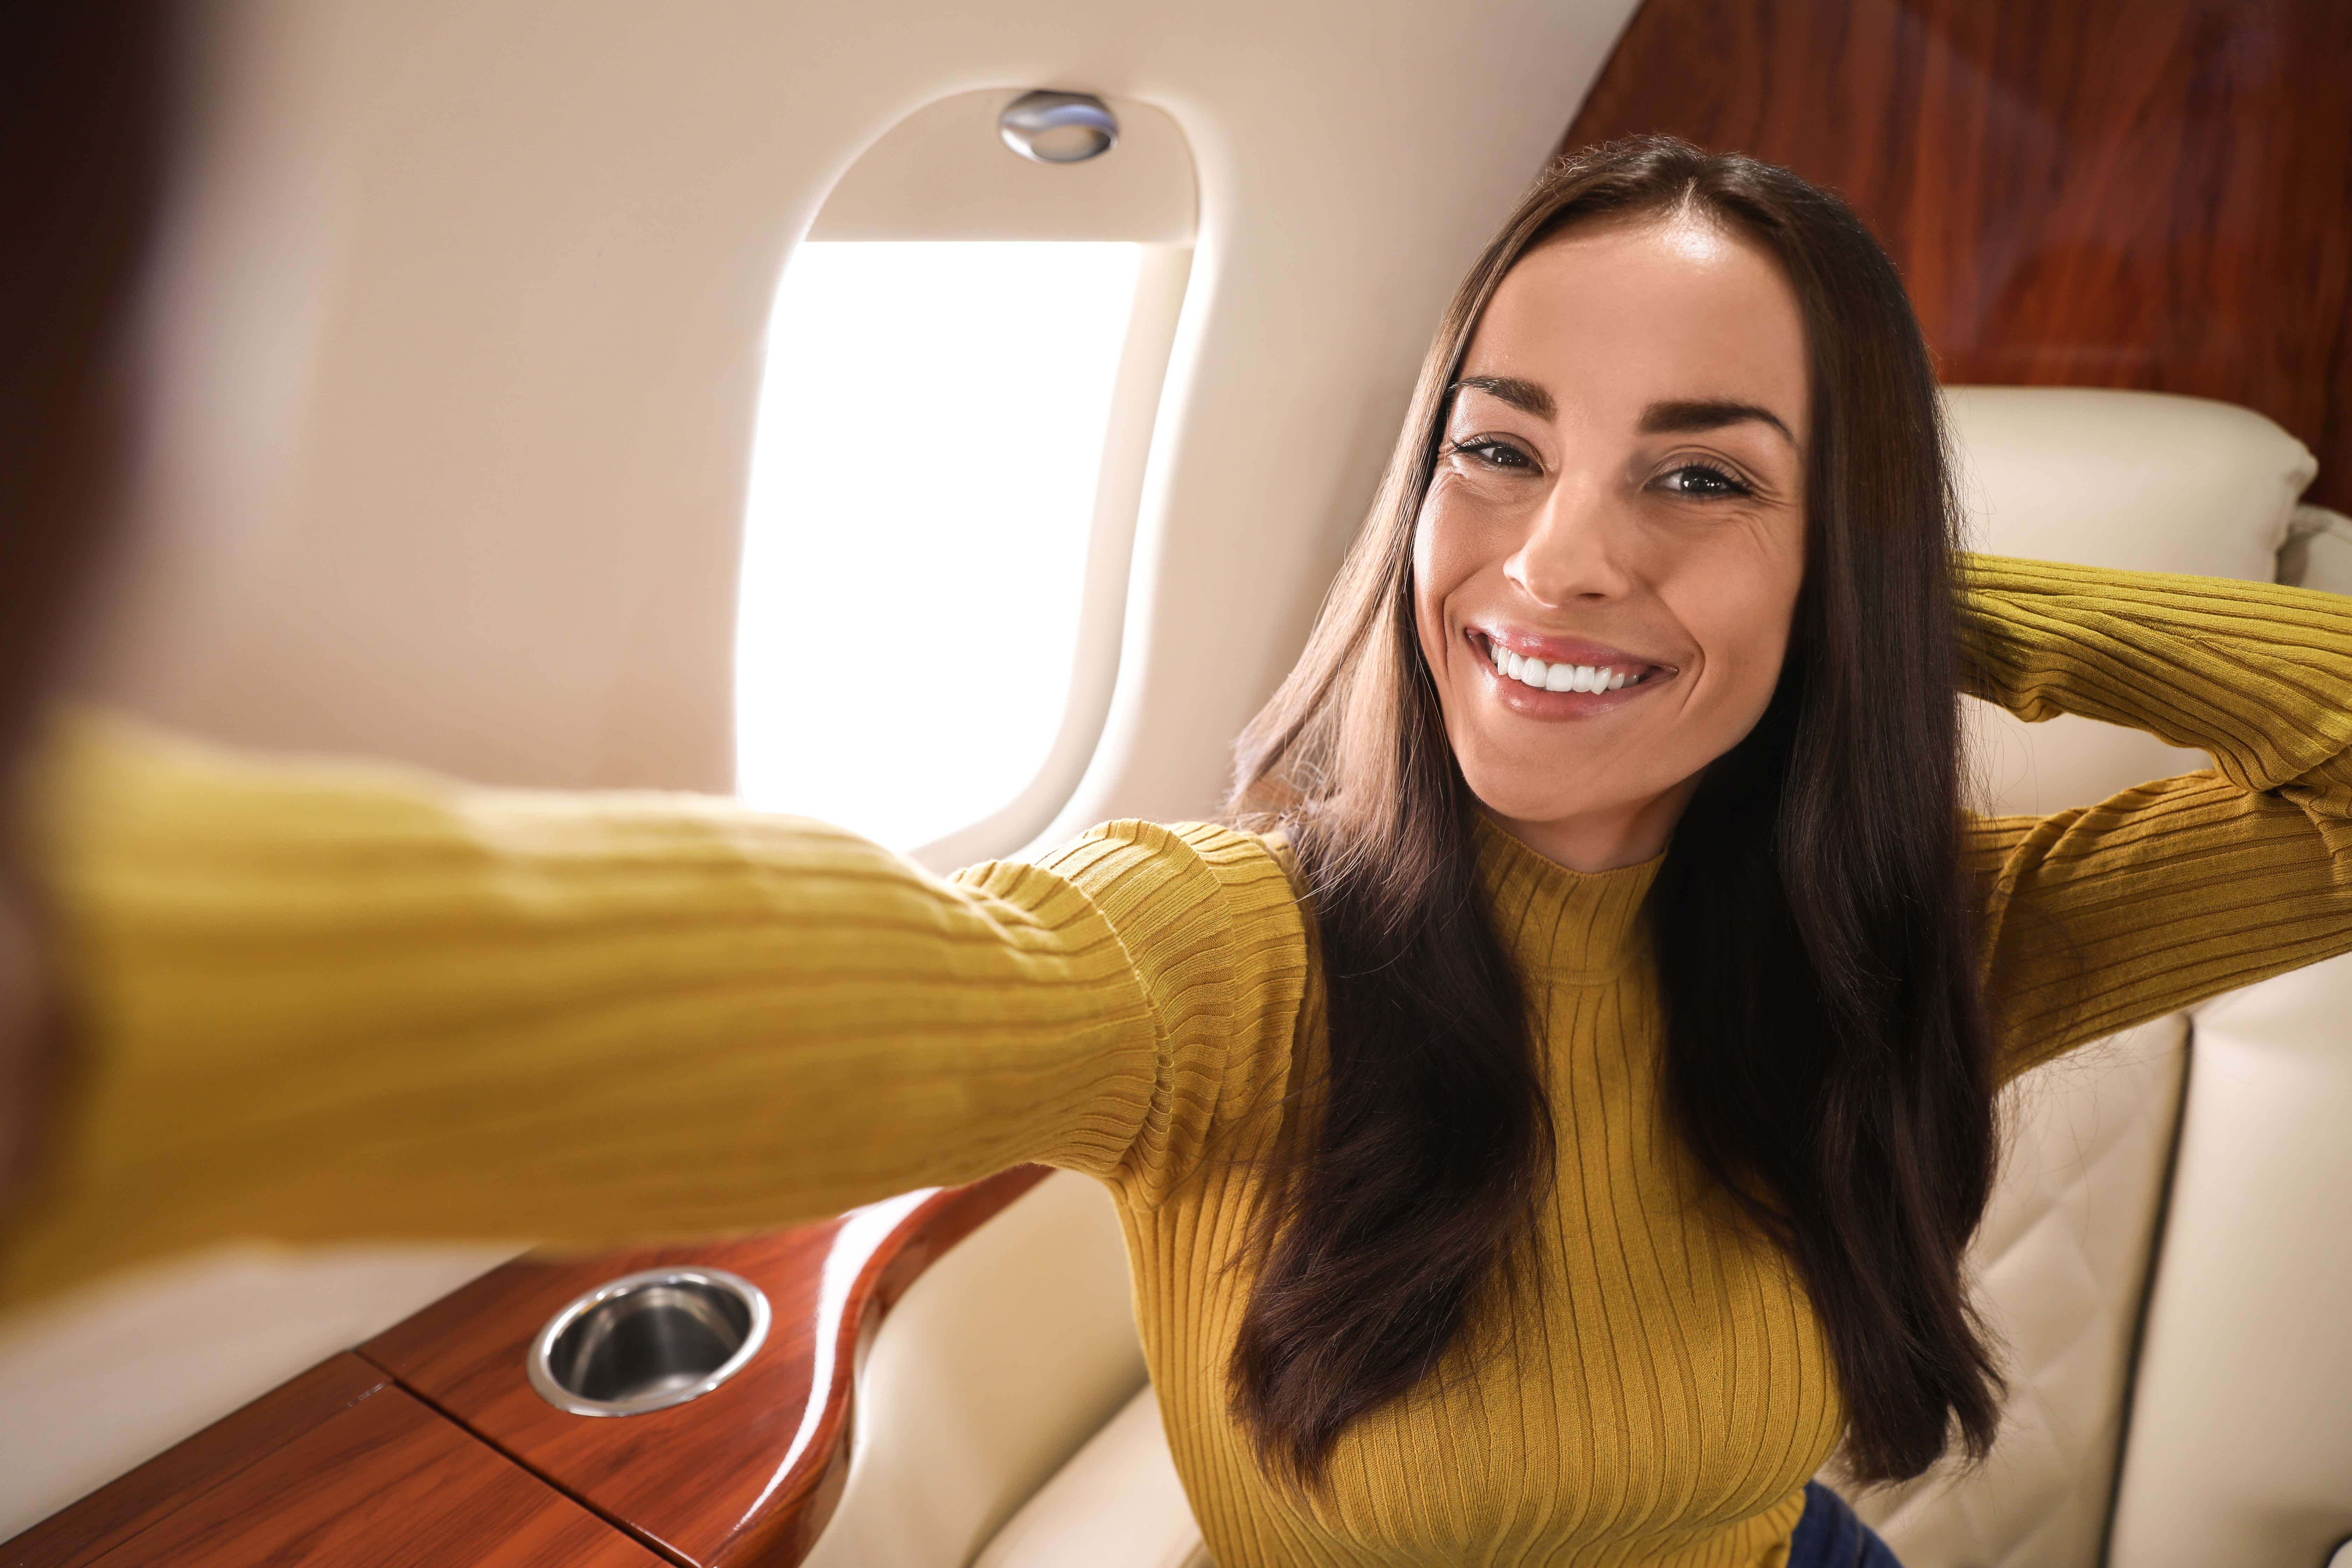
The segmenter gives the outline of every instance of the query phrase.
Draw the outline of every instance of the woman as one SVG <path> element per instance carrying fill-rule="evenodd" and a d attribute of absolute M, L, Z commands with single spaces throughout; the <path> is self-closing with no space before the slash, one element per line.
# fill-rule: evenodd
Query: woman
<path fill-rule="evenodd" d="M 764 1226 L 1034 1159 L 1098 1176 L 1124 1216 L 1146 1349 L 1177 1464 L 1220 1563 L 1889 1562 L 1812 1473 L 1836 1450 L 1862 1482 L 1917 1474 L 1953 1441 L 1979 1453 L 1995 1427 L 1998 1386 L 1959 1271 L 1991 1179 L 1995 1086 L 2040 1058 L 2228 986 L 2352 947 L 2346 766 L 2352 618 L 2325 595 L 1985 560 L 1956 564 L 1935 381 L 1893 268 L 1844 207 L 1781 170 L 1654 141 L 1598 149 L 1549 172 L 1475 267 L 1438 332 L 1376 512 L 1295 672 L 1243 742 L 1233 826 L 1110 825 L 1033 864 L 985 864 L 946 884 L 845 834 L 691 801 L 477 793 L 389 770 L 252 765 L 82 722 L 59 740 L 49 783 L 52 865 L 91 1038 L 89 1080 L 52 1199 L 5 1259 L 12 1294 L 215 1237 L 500 1234 L 599 1241 Z M 2032 718 L 2074 710 L 2213 750 L 2221 766 L 2042 821 L 1962 816 L 1954 693 L 1964 687 Z"/>

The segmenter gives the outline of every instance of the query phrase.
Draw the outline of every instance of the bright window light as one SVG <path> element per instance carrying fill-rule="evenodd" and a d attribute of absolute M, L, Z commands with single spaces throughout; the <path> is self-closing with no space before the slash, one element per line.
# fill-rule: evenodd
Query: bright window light
<path fill-rule="evenodd" d="M 1037 773 L 1054 742 L 1072 682 L 1086 560 L 1113 391 L 1138 289 L 1140 245 L 1086 242 L 817 242 L 799 246 L 785 271 L 771 324 L 743 550 L 736 669 L 739 792 L 754 805 L 828 819 L 902 850 L 929 843 L 1009 805 Z"/>

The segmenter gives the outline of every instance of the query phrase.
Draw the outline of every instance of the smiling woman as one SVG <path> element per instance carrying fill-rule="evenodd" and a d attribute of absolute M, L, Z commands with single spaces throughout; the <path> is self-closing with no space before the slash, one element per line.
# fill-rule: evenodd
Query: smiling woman
<path fill-rule="evenodd" d="M 1592 872 L 1648 859 L 1661 849 L 1701 770 L 1754 727 L 1778 679 L 1804 561 L 1805 323 L 1784 272 L 1767 252 L 1713 218 L 1685 211 L 1658 219 L 1588 224 L 1539 246 L 1504 276 L 1472 337 L 1452 399 L 1414 548 L 1415 611 L 1423 656 L 1444 691 L 1447 739 L 1473 792 L 1513 833 L 1559 863 Z"/>
<path fill-rule="evenodd" d="M 1234 1355 L 1238 1405 L 1262 1452 L 1297 1477 L 1322 1475 L 1341 1436 L 1464 1353 L 1466 1325 L 1528 1286 L 1539 1300 L 1604 1242 L 1546 1222 L 1555 1193 L 1615 1213 L 1616 1245 L 1662 1263 L 1648 1214 L 1680 1212 L 1679 1255 L 1704 1245 L 1721 1289 L 1773 1305 L 1715 1325 L 1773 1343 L 1774 1384 L 1717 1415 L 1810 1470 L 1828 1453 L 1832 1387 L 1844 1400 L 1846 1464 L 1864 1480 L 1916 1474 L 1958 1435 L 1979 1453 L 1994 1430 L 1997 1381 L 1965 1301 L 1959 1259 L 1990 1189 L 1994 1067 L 1975 985 L 1960 856 L 1951 510 L 1935 378 L 1892 268 L 1850 212 L 1782 170 L 1661 142 L 1618 144 L 1564 162 L 1531 192 L 1465 281 L 1432 350 L 1381 499 L 1299 667 L 1244 741 L 1236 804 L 1245 820 L 1288 833 L 1317 912 L 1328 989 L 1328 1120 L 1281 1167 L 1287 1212 L 1259 1232 L 1266 1260 Z M 1481 819 L 1552 868 L 1516 914 L 1478 915 L 1507 870 Z M 1744 1225 L 1774 1240 L 1797 1276 L 1774 1278 L 1731 1239 Z M 1611 690 L 1551 690 L 1554 659 L 1599 673 Z M 1597 1080 L 1624 1079 L 1622 1103 L 1578 1080 L 1583 1060 Z M 1656 978 L 1625 967 L 1647 928 Z M 1623 1310 L 1652 1320 L 1636 1264 Z M 1621 1142 L 1658 1118 L 1677 1142 Z M 1568 1295 L 1612 1293 L 1612 1268 Z M 1671 1429 L 1649 1463 L 1697 1438 Z"/>

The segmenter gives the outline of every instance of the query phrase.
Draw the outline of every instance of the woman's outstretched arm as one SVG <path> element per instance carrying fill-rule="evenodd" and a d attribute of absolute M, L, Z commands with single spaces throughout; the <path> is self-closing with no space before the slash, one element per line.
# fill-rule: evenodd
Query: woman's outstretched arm
<path fill-rule="evenodd" d="M 47 1185 L 0 1253 L 0 1303 L 134 1259 L 227 1237 L 488 1237 L 598 1244 L 769 1226 L 1036 1160 L 1150 1188 L 1168 1181 L 1223 1104 L 1284 1070 L 1306 960 L 1300 920 L 1282 868 L 1260 840 L 1221 829 L 1114 825 L 1034 865 L 984 865 L 949 882 L 842 831 L 692 797 L 490 792 L 386 766 L 264 763 L 88 718 L 67 723 L 52 751 L 46 834 L 68 976 L 83 1013 L 81 1076 Z"/>
<path fill-rule="evenodd" d="M 1981 955 L 2009 1073 L 2205 996 L 2352 949 L 2352 599 L 2286 586 L 1976 556 L 1966 560 L 1962 636 L 1969 691 L 2031 721 L 2067 712 L 2144 730 L 2175 745 L 2209 751 L 2217 768 L 2137 786 L 2099 804 L 2040 817 L 1984 818 L 1970 824 L 1970 859 L 1982 907 Z"/>

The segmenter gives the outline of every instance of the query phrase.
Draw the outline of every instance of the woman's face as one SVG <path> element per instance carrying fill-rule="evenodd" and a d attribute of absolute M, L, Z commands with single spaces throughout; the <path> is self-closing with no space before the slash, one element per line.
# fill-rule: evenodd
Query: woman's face
<path fill-rule="evenodd" d="M 1415 618 L 1454 753 L 1475 796 L 1517 837 L 1559 862 L 1588 871 L 1637 862 L 1659 852 L 1704 768 L 1745 736 L 1764 711 L 1780 671 L 1803 567 L 1808 390 L 1803 321 L 1792 289 L 1769 255 L 1706 222 L 1678 219 L 1583 226 L 1523 257 L 1500 283 L 1471 341 L 1415 536 Z"/>

